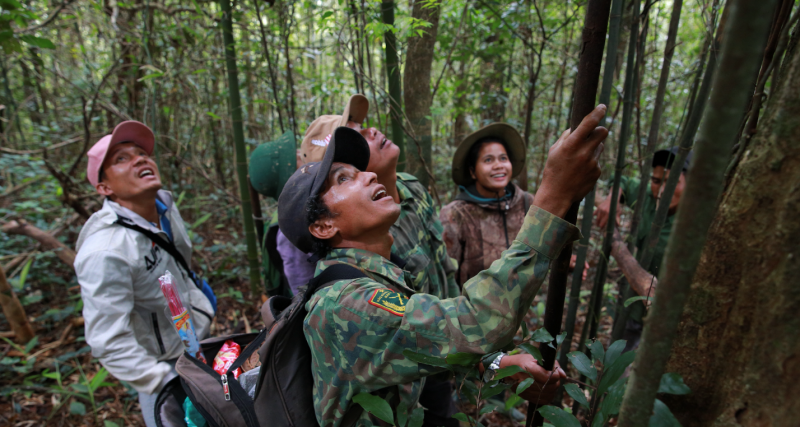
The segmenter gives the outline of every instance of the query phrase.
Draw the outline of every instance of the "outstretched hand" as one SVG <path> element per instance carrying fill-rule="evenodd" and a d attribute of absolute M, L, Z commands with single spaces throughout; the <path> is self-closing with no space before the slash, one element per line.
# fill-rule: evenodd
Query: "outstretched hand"
<path fill-rule="evenodd" d="M 543 173 L 542 183 L 536 194 L 534 201 L 535 205 L 555 215 L 563 217 L 573 203 L 580 201 L 594 186 L 601 173 L 597 160 L 603 149 L 603 142 L 608 134 L 608 130 L 598 125 L 600 121 L 605 116 L 606 106 L 601 104 L 585 117 L 575 131 L 566 130 L 550 149 Z"/>

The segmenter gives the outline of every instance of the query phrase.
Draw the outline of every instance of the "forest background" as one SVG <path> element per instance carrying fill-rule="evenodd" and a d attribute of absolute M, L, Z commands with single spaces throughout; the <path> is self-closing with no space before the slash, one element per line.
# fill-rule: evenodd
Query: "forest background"
<path fill-rule="evenodd" d="M 46 419 L 64 423 L 128 424 L 136 421 L 134 391 L 107 376 L 91 356 L 82 336 L 80 292 L 68 256 L 85 219 L 103 203 L 85 177 L 85 151 L 122 120 L 140 120 L 154 129 L 157 142 L 155 154 L 165 187 L 175 194 L 194 243 L 194 266 L 222 297 L 216 333 L 257 329 L 261 289 L 248 271 L 248 253 L 240 206 L 250 195 L 239 190 L 236 148 L 219 3 L 202 1 L 35 1 L 0 0 L 0 42 L 2 46 L 0 102 L 0 218 L 0 261 L 10 286 L 20 299 L 38 337 L 23 348 L 0 342 L 0 377 L 5 385 L 0 398 L 0 417 L 17 421 Z M 350 95 L 363 92 L 371 102 L 368 121 L 402 147 L 401 169 L 415 174 L 427 185 L 441 207 L 458 194 L 450 176 L 452 155 L 463 136 L 491 122 L 504 121 L 516 126 L 527 142 L 527 170 L 516 180 L 521 187 L 535 194 L 549 147 L 569 123 L 587 2 L 565 0 L 488 1 L 432 0 L 402 2 L 358 0 L 277 2 L 252 1 L 231 3 L 245 152 L 290 130 L 299 142 L 309 123 L 321 114 L 340 114 Z M 598 201 L 609 189 L 616 164 L 628 41 L 635 36 L 637 49 L 630 142 L 625 147 L 623 175 L 639 177 L 645 154 L 673 3 L 667 0 L 643 1 L 638 26 L 632 32 L 633 1 L 625 1 L 616 51 L 613 83 L 606 125 L 611 129 L 601 161 L 604 173 L 598 186 Z M 664 149 L 677 144 L 702 75 L 704 61 L 722 9 L 719 0 L 689 0 L 684 3 L 655 147 Z M 590 276 L 583 290 L 577 328 L 583 323 L 602 236 L 596 229 L 589 241 Z M 613 310 L 619 273 L 611 260 L 602 310 Z M 275 199 L 260 200 L 260 218 L 270 219 L 276 208 Z M 534 330 L 544 307 L 540 297 L 529 321 Z M 610 334 L 610 319 L 601 320 L 601 336 Z M 8 319 L 1 317 L 0 330 L 9 331 Z M 14 333 L 2 332 L 5 339 L 14 340 Z"/>

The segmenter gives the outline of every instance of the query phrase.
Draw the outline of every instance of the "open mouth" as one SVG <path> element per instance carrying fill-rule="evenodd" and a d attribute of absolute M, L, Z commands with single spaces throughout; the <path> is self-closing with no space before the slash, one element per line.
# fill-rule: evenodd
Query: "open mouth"
<path fill-rule="evenodd" d="M 153 176 L 155 175 L 153 170 L 148 168 L 141 171 L 138 176 L 140 177 L 138 178 L 143 178 L 149 176 Z"/>
<path fill-rule="evenodd" d="M 373 201 L 377 201 L 386 197 L 388 197 L 388 193 L 384 190 L 386 189 L 381 188 L 373 195 L 372 200 Z"/>
<path fill-rule="evenodd" d="M 381 150 L 386 145 L 387 141 L 388 141 L 386 137 L 384 136 L 381 142 L 380 146 Z"/>
<path fill-rule="evenodd" d="M 506 173 L 498 173 L 500 174 L 496 174 L 490 175 L 491 178 L 497 180 L 505 179 L 507 175 Z"/>

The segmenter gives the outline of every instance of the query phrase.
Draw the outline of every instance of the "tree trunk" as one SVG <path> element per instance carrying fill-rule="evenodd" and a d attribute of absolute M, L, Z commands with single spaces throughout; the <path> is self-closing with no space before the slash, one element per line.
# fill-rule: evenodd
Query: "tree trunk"
<path fill-rule="evenodd" d="M 409 121 L 414 143 L 410 144 L 406 153 L 406 171 L 417 177 L 422 185 L 427 188 L 433 182 L 431 157 L 432 151 L 431 123 L 429 119 L 432 100 L 430 84 L 431 78 L 431 69 L 438 26 L 440 10 L 440 6 L 428 7 L 423 0 L 415 0 L 411 14 L 413 18 L 429 22 L 430 26 L 424 29 L 423 36 L 409 38 L 403 78 L 404 91 L 403 96 L 406 117 Z"/>
<path fill-rule="evenodd" d="M 690 395 L 670 398 L 667 402 L 684 426 L 794 426 L 800 418 L 800 340 L 800 326 L 800 295 L 797 291 L 797 279 L 800 275 L 800 265 L 797 261 L 800 224 L 797 219 L 800 201 L 797 185 L 800 180 L 800 66 L 800 55 L 796 50 L 786 61 L 786 74 L 766 110 L 763 121 L 748 148 L 749 153 L 741 160 L 728 191 L 723 197 L 708 238 L 681 321 L 667 370 L 679 372 L 692 390 Z"/>
<path fill-rule="evenodd" d="M 251 291 L 255 294 L 261 294 L 261 280 L 257 246 L 249 190 L 246 152 L 245 151 L 241 105 L 239 92 L 238 73 L 236 62 L 235 44 L 232 26 L 232 14 L 230 0 L 220 0 L 220 5 L 223 13 L 221 21 L 224 42 L 228 80 L 228 85 L 235 151 L 235 161 L 239 186 L 244 231 L 247 248 L 247 256 L 248 260 Z"/>
<path fill-rule="evenodd" d="M 72 269 L 74 269 L 74 263 L 76 255 L 75 251 L 68 247 L 48 232 L 42 230 L 30 224 L 23 220 L 13 220 L 3 225 L 2 230 L 4 233 L 11 234 L 23 235 L 33 239 L 39 242 L 44 250 L 53 250 L 60 260 L 66 264 Z"/>
<path fill-rule="evenodd" d="M 586 11 L 576 83 L 573 90 L 574 95 L 570 119 L 570 126 L 573 130 L 579 125 L 583 118 L 595 108 L 596 104 L 600 72 L 609 20 L 611 0 L 589 0 Z M 572 244 L 565 247 L 552 265 L 546 298 L 546 304 L 543 322 L 545 329 L 555 338 L 561 330 L 567 279 L 572 251 Z M 553 340 L 552 345 L 540 345 L 542 355 L 541 366 L 548 370 L 552 369 L 555 364 L 557 343 Z M 539 411 L 534 412 L 532 406 L 528 412 L 528 425 L 542 426 L 544 419 Z M 580 203 L 574 203 L 566 214 L 564 219 L 572 224 L 576 223 Z"/>
<path fill-rule="evenodd" d="M 385 67 L 388 80 L 390 103 L 390 108 L 389 115 L 391 124 L 392 138 L 393 142 L 400 148 L 401 152 L 398 164 L 398 168 L 402 168 L 405 162 L 407 148 L 404 143 L 403 122 L 402 114 L 401 81 L 396 39 L 395 34 L 391 31 L 384 32 L 385 54 Z M 389 25 L 394 25 L 394 9 L 395 5 L 393 0 L 382 0 L 381 5 L 383 23 Z"/>
<path fill-rule="evenodd" d="M 34 337 L 34 333 L 25 313 L 24 309 L 13 290 L 9 285 L 6 278 L 5 273 L 0 267 L 0 303 L 4 316 L 9 323 L 13 332 L 14 332 L 16 341 L 21 344 L 27 343 Z"/>
<path fill-rule="evenodd" d="M 720 56 L 719 72 L 715 76 L 709 107 L 704 116 L 695 151 L 695 161 L 691 168 L 661 272 L 653 304 L 648 317 L 656 321 L 646 321 L 640 347 L 636 354 L 635 363 L 620 411 L 618 427 L 641 426 L 647 424 L 652 412 L 655 398 L 690 288 L 706 239 L 706 235 L 716 212 L 717 201 L 721 192 L 728 151 L 733 144 L 738 128 L 730 125 L 737 122 L 746 108 L 752 90 L 749 77 L 757 71 L 761 57 L 760 52 L 769 27 L 770 16 L 763 11 L 770 11 L 776 0 L 735 0 L 729 3 L 730 23 L 726 29 Z M 729 356 L 731 348 L 727 346 L 724 350 L 726 369 L 736 369 L 741 366 L 731 362 Z M 730 269 L 741 267 L 740 263 L 727 269 L 716 263 L 713 267 L 721 276 L 730 275 Z M 761 258 L 752 254 L 752 248 L 747 255 L 759 264 L 771 270 L 777 265 L 766 266 Z M 797 343 L 797 333 L 788 328 L 785 335 Z M 758 378 L 761 386 L 774 387 L 771 383 Z M 775 240 L 784 230 L 779 230 L 768 237 Z M 768 354 L 775 352 L 776 348 L 761 347 Z M 755 348 L 747 345 L 745 352 L 751 355 Z M 800 364 L 790 362 L 789 369 L 796 369 Z M 759 300 L 750 294 L 748 303 Z M 796 196 L 797 191 L 790 191 L 786 197 Z M 788 381 L 789 375 L 773 371 L 777 375 L 783 375 Z M 692 393 L 690 399 L 697 400 L 697 393 Z M 681 160 L 679 155 L 674 164 L 679 165 Z M 749 203 L 752 199 L 736 199 Z M 776 294 L 761 290 L 760 294 Z M 773 170 L 781 167 L 772 163 Z M 711 300 L 720 301 L 714 294 Z M 743 234 L 740 226 L 736 234 Z M 787 264 L 796 265 L 787 258 Z M 798 233 L 786 233 L 795 237 Z M 744 390 L 738 389 L 739 397 Z M 788 322 L 779 326 L 788 327 Z M 688 152 L 682 148 L 681 154 Z M 742 337 L 737 333 L 736 340 Z"/>

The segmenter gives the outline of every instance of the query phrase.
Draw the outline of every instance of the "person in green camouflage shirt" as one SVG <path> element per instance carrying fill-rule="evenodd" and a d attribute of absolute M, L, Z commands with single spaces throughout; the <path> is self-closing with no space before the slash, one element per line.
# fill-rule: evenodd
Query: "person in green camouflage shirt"
<path fill-rule="evenodd" d="M 317 273 L 338 262 L 354 266 L 366 273 L 366 278 L 339 281 L 317 292 L 307 304 L 304 332 L 311 349 L 314 380 L 314 404 L 317 418 L 322 426 L 339 426 L 342 419 L 357 416 L 357 425 L 374 425 L 375 421 L 351 400 L 362 391 L 382 396 L 395 408 L 402 403 L 408 408 L 415 408 L 426 377 L 444 370 L 410 361 L 402 353 L 406 349 L 425 355 L 441 357 L 458 352 L 481 354 L 493 353 L 509 345 L 548 271 L 551 262 L 565 246 L 580 237 L 577 228 L 561 219 L 572 203 L 581 199 L 593 186 L 600 174 L 595 154 L 608 132 L 596 126 L 605 113 L 605 106 L 598 106 L 573 133 L 565 132 L 551 149 L 540 189 L 519 233 L 507 252 L 488 269 L 466 282 L 461 296 L 445 299 L 414 291 L 409 274 L 390 261 L 393 239 L 390 230 L 401 210 L 373 173 L 360 171 L 368 162 L 346 159 L 358 155 L 360 134 L 345 128 L 338 128 L 330 141 L 330 147 L 322 162 L 308 164 L 298 170 L 288 182 L 279 202 L 279 219 L 281 228 L 292 243 L 304 252 L 314 250 L 327 256 L 318 263 Z M 497 356 L 494 361 L 499 367 L 520 366 L 534 377 L 535 384 L 523 393 L 524 397 L 542 404 L 550 401 L 564 374 L 560 368 L 548 373 L 528 354 Z M 337 153 L 336 140 L 347 142 L 348 148 Z M 528 378 L 524 373 L 512 379 Z"/>
<path fill-rule="evenodd" d="M 690 152 L 681 168 L 679 180 L 670 202 L 668 213 L 660 232 L 651 263 L 646 266 L 640 266 L 621 241 L 617 232 L 617 238 L 612 244 L 612 254 L 632 287 L 640 296 L 654 296 L 656 279 L 664 256 L 686 181 L 686 175 L 691 163 L 692 153 Z M 652 173 L 649 184 L 651 190 L 646 192 L 642 208 L 642 215 L 635 240 L 637 251 L 642 252 L 647 241 L 661 195 L 679 147 L 675 146 L 668 150 L 660 150 L 654 153 L 651 163 Z M 641 300 L 632 304 L 629 317 L 623 337 L 626 341 L 625 351 L 637 348 L 640 340 L 643 327 L 643 319 L 646 313 L 645 305 Z M 618 201 L 634 207 L 637 202 L 641 183 L 639 179 L 622 176 Z M 607 225 L 610 208 L 611 198 L 610 194 L 600 204 L 595 212 L 596 223 L 602 230 Z M 623 209 L 617 208 L 617 224 Z"/>
<path fill-rule="evenodd" d="M 409 273 L 410 287 L 414 291 L 430 294 L 440 298 L 453 298 L 461 293 L 455 278 L 456 264 L 448 255 L 443 238 L 443 228 L 431 197 L 424 187 L 412 174 L 397 172 L 400 149 L 378 129 L 361 125 L 368 115 L 369 103 L 364 95 L 356 94 L 349 99 L 342 115 L 324 115 L 314 120 L 307 130 L 301 145 L 301 157 L 311 161 L 320 161 L 325 152 L 323 145 L 337 127 L 344 126 L 357 130 L 366 140 L 370 150 L 370 159 L 366 170 L 376 174 L 378 183 L 384 185 L 387 192 L 400 207 L 400 215 L 391 228 L 391 233 L 394 238 L 392 253 L 406 263 L 402 268 Z M 429 378 L 419 402 L 427 409 L 425 422 L 433 425 L 447 427 L 459 425 L 451 416 L 457 411 L 452 398 L 453 384 L 449 372 L 438 376 Z"/>

